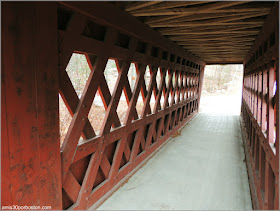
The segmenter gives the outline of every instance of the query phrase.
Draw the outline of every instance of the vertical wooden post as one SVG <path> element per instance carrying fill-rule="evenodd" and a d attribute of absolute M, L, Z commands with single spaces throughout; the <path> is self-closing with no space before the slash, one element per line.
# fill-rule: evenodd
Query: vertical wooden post
<path fill-rule="evenodd" d="M 257 122 L 260 123 L 261 121 L 261 98 L 262 82 L 262 73 L 260 70 L 258 73 L 258 85 L 257 94 L 258 92 L 257 97 L 258 95 L 257 100 Z"/>
<path fill-rule="evenodd" d="M 268 67 L 268 71 L 267 75 L 268 77 L 267 83 L 268 87 L 267 96 L 267 139 L 269 143 L 273 143 L 274 141 L 274 111 L 272 102 L 273 96 L 273 92 L 274 80 L 275 70 L 274 61 L 271 61 Z"/>
<path fill-rule="evenodd" d="M 2 141 L 2 169 L 8 170 L 1 172 L 1 176 L 6 179 L 7 184 L 2 189 L 2 205 L 51 206 L 52 209 L 62 209 L 61 201 L 61 167 L 59 135 L 58 110 L 58 73 L 57 28 L 56 3 L 33 3 L 6 2 L 2 4 L 3 21 L 2 22 L 2 51 L 5 52 L 2 56 L 2 107 L 4 115 L 4 133 L 7 134 Z"/>
<path fill-rule="evenodd" d="M 199 113 L 200 103 L 201 95 L 203 83 L 204 76 L 204 72 L 205 66 L 201 66 L 200 74 L 199 75 L 198 90 L 198 111 Z"/>
<path fill-rule="evenodd" d="M 279 166 L 279 135 L 280 130 L 279 121 L 279 62 L 280 61 L 276 60 L 276 80 L 277 88 L 275 97 L 276 109 L 276 117 L 275 115 L 276 121 L 276 139 L 275 143 L 276 151 L 276 159 L 276 166 L 280 167 Z M 279 185 L 279 168 L 277 168 L 275 178 L 275 194 L 274 209 L 279 210 Z"/>
<path fill-rule="evenodd" d="M 266 130 L 266 115 L 267 111 L 266 104 L 266 99 L 267 83 L 267 73 L 266 64 L 263 68 L 262 75 L 262 109 L 261 113 L 262 111 L 261 126 L 261 130 L 264 131 Z"/>

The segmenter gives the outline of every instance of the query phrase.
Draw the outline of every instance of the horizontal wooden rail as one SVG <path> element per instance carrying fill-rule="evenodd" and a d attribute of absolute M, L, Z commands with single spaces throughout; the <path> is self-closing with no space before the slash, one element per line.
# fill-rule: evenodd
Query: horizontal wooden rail
<path fill-rule="evenodd" d="M 245 138 L 245 148 L 247 165 L 249 176 L 253 205 L 254 209 L 279 210 L 279 65 L 278 61 L 279 57 L 279 25 L 278 11 L 279 5 L 277 1 L 268 16 L 261 31 L 244 61 L 244 73 L 241 114 L 242 119 L 241 123 Z"/>
<path fill-rule="evenodd" d="M 198 110 L 201 90 L 203 73 L 205 64 L 202 60 L 190 54 L 137 21 L 129 15 L 120 11 L 107 3 L 96 2 L 88 4 L 80 3 L 70 3 L 62 2 L 58 9 L 58 31 L 59 49 L 60 93 L 70 113 L 73 117 L 61 147 L 62 169 L 62 193 L 63 209 L 86 209 L 101 202 L 113 188 L 142 163 L 146 160 L 173 134 L 196 114 Z M 73 53 L 81 54 L 85 56 L 91 71 L 82 95 L 78 97 L 67 73 L 66 68 Z M 99 134 L 93 128 L 88 118 L 89 111 L 97 90 L 101 96 L 106 112 Z M 116 84 L 111 94 L 108 85 L 104 77 L 104 72 L 106 64 L 109 59 L 113 59 L 116 64 L 118 75 Z M 123 91 L 124 92 L 128 108 L 123 125 L 116 111 Z M 131 89 L 128 80 L 128 71 L 131 64 L 135 65 L 137 74 L 134 88 Z M 135 107 L 140 94 L 144 102 L 142 114 L 138 114 Z M 144 76 L 147 68 L 151 71 L 149 85 L 145 80 Z M 160 77 L 160 83 L 156 83 L 156 76 L 159 71 Z M 155 100 L 154 110 L 150 106 L 150 100 Z M 159 103 L 161 98 L 165 99 L 163 104 Z M 85 140 L 79 140 L 82 134 Z M 115 18 L 124 22 L 116 22 Z M 96 10 L 102 10 L 102 14 Z"/>

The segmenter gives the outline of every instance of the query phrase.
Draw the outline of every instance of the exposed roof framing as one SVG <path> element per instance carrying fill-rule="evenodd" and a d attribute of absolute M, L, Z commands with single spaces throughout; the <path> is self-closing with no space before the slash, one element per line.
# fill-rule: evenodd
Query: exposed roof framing
<path fill-rule="evenodd" d="M 137 2 L 129 2 L 119 3 L 111 2 L 126 11 L 171 40 L 192 53 L 204 59 L 208 63 L 223 62 L 242 63 L 244 57 L 252 45 L 256 37 L 262 28 L 265 18 L 269 14 L 274 3 L 273 1 L 264 1 L 262 2 L 250 1 L 164 1 L 141 1 Z"/>

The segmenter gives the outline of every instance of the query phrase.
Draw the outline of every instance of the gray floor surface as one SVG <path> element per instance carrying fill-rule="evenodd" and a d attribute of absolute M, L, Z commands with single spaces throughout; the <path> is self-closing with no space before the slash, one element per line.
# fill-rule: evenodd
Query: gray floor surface
<path fill-rule="evenodd" d="M 151 159 L 140 169 L 121 187 L 98 208 L 98 210 L 250 210 L 252 209 L 248 177 L 244 161 L 244 151 L 242 141 L 238 114 L 226 111 L 222 112 L 217 110 L 206 110 L 198 115 L 181 131 L 181 135 L 172 139 Z"/>

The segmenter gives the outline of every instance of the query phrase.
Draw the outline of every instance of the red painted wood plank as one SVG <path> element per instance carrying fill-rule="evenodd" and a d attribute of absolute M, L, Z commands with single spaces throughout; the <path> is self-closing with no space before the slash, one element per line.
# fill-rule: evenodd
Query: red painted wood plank
<path fill-rule="evenodd" d="M 6 96 L 5 81 L 4 74 L 3 59 L 2 61 L 2 65 L 1 84 L 1 202 L 2 206 L 12 205 L 13 203 L 12 193 L 11 188 L 11 181 L 10 174 L 11 176 L 10 163 L 10 153 L 9 146 L 8 127 L 7 115 Z"/>
<path fill-rule="evenodd" d="M 4 195 L 12 195 L 13 204 L 22 205 L 48 205 L 55 209 L 61 209 L 61 185 L 60 162 L 58 127 L 58 101 L 52 100 L 58 97 L 58 70 L 57 60 L 56 5 L 55 3 L 8 3 L 2 4 L 2 11 L 5 16 L 5 20 L 2 25 L 4 32 L 2 39 L 2 47 L 5 52 L 2 59 L 3 63 L 4 81 L 6 93 L 6 104 L 7 124 L 9 141 L 10 173 L 9 172 L 11 192 Z M 52 14 L 50 18 L 45 18 L 48 10 L 48 15 Z M 54 56 L 53 61 L 48 59 Z"/>
<path fill-rule="evenodd" d="M 63 188 L 66 192 L 70 199 L 75 203 L 78 197 L 81 187 L 80 185 L 74 177 L 71 171 L 68 171 L 66 178 L 63 184 Z"/>
<path fill-rule="evenodd" d="M 59 130 L 58 99 L 59 82 L 58 63 L 57 40 L 57 9 L 55 3 L 36 3 L 36 36 L 35 40 L 36 64 L 36 94 L 37 96 L 36 101 L 38 132 L 38 144 L 40 167 L 40 177 L 39 182 L 40 186 L 40 201 L 42 205 L 44 204 L 52 207 L 52 209 L 60 209 L 62 205 L 61 200 L 61 161 L 59 145 L 60 147 Z"/>

